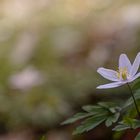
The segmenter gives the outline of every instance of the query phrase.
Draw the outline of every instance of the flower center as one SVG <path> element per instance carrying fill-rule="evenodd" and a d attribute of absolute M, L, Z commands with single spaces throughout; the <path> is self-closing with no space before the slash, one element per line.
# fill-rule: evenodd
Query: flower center
<path fill-rule="evenodd" d="M 118 78 L 123 80 L 127 80 L 128 75 L 128 71 L 126 67 L 124 68 L 120 68 L 118 71 L 117 76 Z"/>

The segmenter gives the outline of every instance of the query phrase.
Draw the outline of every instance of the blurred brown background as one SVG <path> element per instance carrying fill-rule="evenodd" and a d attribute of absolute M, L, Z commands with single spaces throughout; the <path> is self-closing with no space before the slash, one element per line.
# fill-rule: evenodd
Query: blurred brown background
<path fill-rule="evenodd" d="M 46 140 L 111 140 L 124 139 L 117 134 L 111 132 L 111 128 L 107 129 L 104 125 L 88 133 L 78 136 L 72 136 L 71 134 L 76 125 L 65 126 L 61 126 L 60 123 L 75 113 L 79 111 L 82 105 L 93 104 L 100 100 L 112 100 L 116 99 L 121 100 L 125 94 L 125 88 L 122 88 L 110 90 L 96 90 L 96 86 L 108 82 L 98 75 L 96 71 L 98 67 L 102 66 L 117 69 L 118 58 L 121 53 L 126 53 L 132 61 L 140 49 L 140 4 L 139 0 L 118 0 L 116 1 L 110 0 L 39 0 L 0 0 L 0 87 L 0 140 L 40 140 L 41 135 L 45 135 Z"/>

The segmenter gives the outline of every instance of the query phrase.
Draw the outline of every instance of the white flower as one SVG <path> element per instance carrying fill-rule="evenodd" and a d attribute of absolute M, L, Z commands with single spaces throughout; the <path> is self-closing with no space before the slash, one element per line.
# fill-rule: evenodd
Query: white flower
<path fill-rule="evenodd" d="M 127 83 L 129 83 L 133 81 L 139 77 L 140 77 L 140 72 L 138 73 L 137 73 L 139 68 L 140 62 L 140 53 L 138 53 L 132 65 L 126 54 L 121 54 L 119 58 L 119 70 L 117 71 L 112 70 L 104 68 L 100 68 L 96 71 L 105 78 L 111 81 L 114 81 L 111 83 L 107 84 L 98 86 L 97 88 L 99 89 L 103 89 L 112 88 L 118 87 Z"/>

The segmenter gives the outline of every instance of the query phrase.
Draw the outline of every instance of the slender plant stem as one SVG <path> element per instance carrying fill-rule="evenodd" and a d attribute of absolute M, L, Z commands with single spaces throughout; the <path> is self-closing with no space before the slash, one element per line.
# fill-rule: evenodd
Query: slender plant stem
<path fill-rule="evenodd" d="M 136 102 L 136 100 L 133 93 L 131 86 L 130 86 L 128 82 L 127 85 L 129 89 L 134 102 L 136 110 L 138 114 L 138 115 L 140 119 L 140 112 L 138 108 L 138 106 Z"/>

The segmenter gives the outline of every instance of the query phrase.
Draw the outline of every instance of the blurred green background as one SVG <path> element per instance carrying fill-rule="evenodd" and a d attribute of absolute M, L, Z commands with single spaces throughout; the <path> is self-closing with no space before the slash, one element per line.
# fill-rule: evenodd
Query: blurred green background
<path fill-rule="evenodd" d="M 75 113 L 79 111 L 82 105 L 90 104 L 94 104 L 98 101 L 111 100 L 115 99 L 120 100 L 125 97 L 125 87 L 111 90 L 96 90 L 97 85 L 106 83 L 108 82 L 98 75 L 96 71 L 98 67 L 104 66 L 108 68 L 112 68 L 117 69 L 119 53 L 126 53 L 132 61 L 140 49 L 140 4 L 139 0 L 119 0 L 115 1 L 111 0 L 40 0 L 0 0 L 0 87 L 0 140 L 39 140 L 40 136 L 45 134 L 47 140 L 109 140 L 114 139 L 111 129 L 107 129 L 103 126 L 89 133 L 79 136 L 72 136 L 71 134 L 75 126 L 60 126 L 60 123 Z"/>

